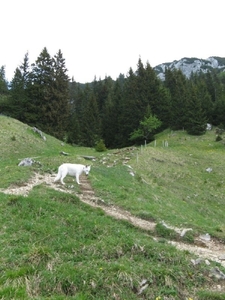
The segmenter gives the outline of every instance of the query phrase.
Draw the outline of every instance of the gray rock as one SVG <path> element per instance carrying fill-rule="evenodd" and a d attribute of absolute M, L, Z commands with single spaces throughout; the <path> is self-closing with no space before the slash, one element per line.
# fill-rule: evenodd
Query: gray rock
<path fill-rule="evenodd" d="M 210 235 L 207 233 L 204 235 L 200 235 L 200 239 L 202 239 L 204 241 L 210 241 L 211 239 Z"/>
<path fill-rule="evenodd" d="M 18 165 L 19 166 L 30 166 L 35 162 L 30 158 L 26 158 L 22 160 Z"/>
<path fill-rule="evenodd" d="M 210 270 L 210 275 L 216 277 L 218 279 L 225 279 L 225 274 L 221 271 L 220 271 L 218 267 L 216 267 Z"/>

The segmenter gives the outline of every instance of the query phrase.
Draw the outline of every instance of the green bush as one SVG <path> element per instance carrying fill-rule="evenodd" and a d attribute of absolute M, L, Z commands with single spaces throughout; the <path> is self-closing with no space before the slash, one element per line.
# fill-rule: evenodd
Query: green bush
<path fill-rule="evenodd" d="M 217 135 L 216 140 L 217 142 L 222 140 L 222 137 L 219 135 Z"/>
<path fill-rule="evenodd" d="M 102 139 L 98 142 L 97 143 L 95 147 L 95 150 L 98 152 L 103 152 L 107 150 L 106 146 L 105 145 L 103 140 Z"/>

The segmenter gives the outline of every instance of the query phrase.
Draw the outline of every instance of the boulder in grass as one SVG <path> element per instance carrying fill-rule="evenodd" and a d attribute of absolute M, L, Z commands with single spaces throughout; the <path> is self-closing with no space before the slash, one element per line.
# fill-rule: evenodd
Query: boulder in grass
<path fill-rule="evenodd" d="M 35 127 L 33 127 L 33 131 L 39 134 L 44 141 L 46 141 L 46 137 L 43 135 L 42 131 L 38 129 Z"/>
<path fill-rule="evenodd" d="M 26 158 L 22 160 L 18 165 L 19 166 L 31 166 L 34 162 L 32 158 Z"/>
<path fill-rule="evenodd" d="M 92 156 L 82 156 L 84 159 L 89 160 L 95 161 L 96 157 Z"/>

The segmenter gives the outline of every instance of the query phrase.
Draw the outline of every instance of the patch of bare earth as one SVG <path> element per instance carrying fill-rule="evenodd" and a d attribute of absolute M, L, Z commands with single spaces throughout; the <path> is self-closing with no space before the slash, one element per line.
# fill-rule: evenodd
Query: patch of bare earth
<path fill-rule="evenodd" d="M 103 200 L 96 196 L 94 191 L 89 182 L 87 176 L 81 176 L 80 180 L 81 182 L 80 188 L 81 192 L 76 194 L 80 199 L 83 202 L 93 207 L 97 207 L 102 209 L 106 214 L 111 216 L 116 219 L 120 219 L 125 220 L 138 227 L 147 230 L 153 231 L 156 224 L 153 222 L 144 220 L 136 217 L 127 211 L 121 209 L 121 208 L 111 205 L 106 205 Z M 225 245 L 214 239 L 207 240 L 203 240 L 199 237 L 195 242 L 194 245 L 187 244 L 180 242 L 172 241 L 168 241 L 173 245 L 180 250 L 186 250 L 196 255 L 199 259 L 207 262 L 210 260 L 217 262 L 225 267 Z M 12 186 L 6 189 L 1 189 L 1 191 L 7 194 L 11 194 L 27 196 L 34 186 L 39 185 L 44 183 L 51 188 L 62 192 L 71 193 L 75 193 L 71 189 L 67 189 L 59 183 L 54 183 L 54 179 L 55 175 L 47 174 L 42 175 L 37 173 L 33 177 L 29 182 L 23 186 Z M 180 234 L 186 230 L 190 229 L 170 227 Z M 225 291 L 225 287 L 221 285 L 216 285 L 213 290 Z M 193 260 L 193 263 L 198 263 L 197 260 Z"/>

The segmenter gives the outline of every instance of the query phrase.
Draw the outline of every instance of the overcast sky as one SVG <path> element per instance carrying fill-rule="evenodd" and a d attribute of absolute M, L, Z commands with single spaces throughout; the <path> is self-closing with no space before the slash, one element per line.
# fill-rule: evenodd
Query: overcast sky
<path fill-rule="evenodd" d="M 135 72 L 139 56 L 144 64 L 148 61 L 152 67 L 161 63 L 170 62 L 186 57 L 195 57 L 205 59 L 211 56 L 225 57 L 224 18 L 224 0 L 107 0 L 0 0 L 0 27 L 1 31 L 0 58 L 0 67 L 5 65 L 6 77 L 11 82 L 15 69 L 23 63 L 24 56 L 28 51 L 30 64 L 35 61 L 45 46 L 52 57 L 61 49 L 68 71 L 69 78 L 73 76 L 75 81 L 83 83 L 93 81 L 96 75 L 97 80 L 110 76 L 115 80 L 121 73 L 127 76 L 130 66 Z"/>

